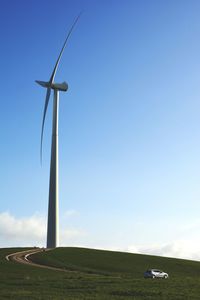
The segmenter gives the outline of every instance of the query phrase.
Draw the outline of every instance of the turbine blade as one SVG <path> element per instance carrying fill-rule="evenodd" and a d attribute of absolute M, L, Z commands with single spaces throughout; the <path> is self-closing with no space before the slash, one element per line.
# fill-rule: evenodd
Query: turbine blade
<path fill-rule="evenodd" d="M 41 163 L 42 165 L 42 150 L 43 136 L 44 126 L 46 114 L 47 109 L 50 97 L 51 92 L 51 88 L 49 88 L 51 87 L 47 88 L 47 91 L 46 96 L 44 109 L 43 116 L 42 124 L 41 137 L 40 153 L 40 157 Z"/>
<path fill-rule="evenodd" d="M 59 55 L 54 68 L 51 76 L 49 82 L 52 83 L 54 79 L 59 63 L 64 50 L 67 42 L 74 28 L 80 17 L 82 13 L 81 11 L 78 16 L 77 16 L 70 29 L 68 33 L 62 48 Z"/>
<path fill-rule="evenodd" d="M 47 88 L 49 87 L 49 82 L 42 81 L 36 80 L 34 81 L 39 84 L 41 86 Z"/>

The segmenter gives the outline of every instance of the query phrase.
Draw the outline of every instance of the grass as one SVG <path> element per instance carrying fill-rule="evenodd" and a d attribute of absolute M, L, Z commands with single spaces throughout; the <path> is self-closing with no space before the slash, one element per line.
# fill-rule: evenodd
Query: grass
<path fill-rule="evenodd" d="M 200 262 L 144 255 L 134 254 L 78 248 L 59 248 L 51 251 L 35 254 L 32 258 L 33 261 L 69 270 L 69 272 L 63 272 L 37 268 L 5 261 L 5 255 L 22 249 L 0 249 L 0 299 L 55 299 L 87 300 L 91 299 L 107 300 L 118 299 L 137 300 L 141 299 L 146 300 L 185 300 L 200 299 Z M 167 281 L 159 279 L 153 280 L 143 278 L 143 272 L 149 268 L 159 268 L 169 273 L 170 277 Z"/>

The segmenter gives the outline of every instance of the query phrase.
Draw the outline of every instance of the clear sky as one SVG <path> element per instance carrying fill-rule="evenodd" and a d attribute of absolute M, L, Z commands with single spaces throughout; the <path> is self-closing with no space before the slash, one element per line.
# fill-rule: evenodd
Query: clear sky
<path fill-rule="evenodd" d="M 23 0 L 13 1 L 1 0 L 0 19 L 0 80 L 1 84 L 0 111 L 1 140 L 0 155 L 1 160 L 0 175 L 0 246 L 46 245 L 46 223 L 47 211 L 51 131 L 52 99 L 49 107 L 45 126 L 44 139 L 43 164 L 41 168 L 39 153 L 42 116 L 46 90 L 35 84 L 34 80 L 48 80 L 65 37 L 75 17 L 83 9 L 83 14 L 70 39 L 61 61 L 56 77 L 57 82 L 67 81 L 69 85 L 68 93 L 60 93 L 60 114 L 59 131 L 60 163 L 60 238 L 62 246 L 80 246 L 111 249 L 200 259 L 200 81 L 200 2 L 196 0 L 134 0 L 72 0 L 47 0 Z"/>

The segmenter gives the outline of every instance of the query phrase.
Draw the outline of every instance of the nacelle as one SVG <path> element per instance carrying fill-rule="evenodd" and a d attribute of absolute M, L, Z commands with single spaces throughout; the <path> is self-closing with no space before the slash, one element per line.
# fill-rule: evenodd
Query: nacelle
<path fill-rule="evenodd" d="M 64 82 L 60 84 L 58 83 L 52 83 L 51 86 L 52 89 L 62 91 L 67 91 L 68 89 L 68 84 L 65 82 Z"/>

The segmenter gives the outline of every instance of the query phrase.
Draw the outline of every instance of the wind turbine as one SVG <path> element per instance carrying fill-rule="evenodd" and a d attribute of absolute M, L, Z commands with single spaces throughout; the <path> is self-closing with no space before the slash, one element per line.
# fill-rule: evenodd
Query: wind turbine
<path fill-rule="evenodd" d="M 58 121 L 59 99 L 59 91 L 67 92 L 68 86 L 66 82 L 60 83 L 54 83 L 54 80 L 59 63 L 64 50 L 66 46 L 68 40 L 81 14 L 79 14 L 72 25 L 68 33 L 61 50 L 50 78 L 49 81 L 40 81 L 36 80 L 36 83 L 47 89 L 45 102 L 42 123 L 41 137 L 40 152 L 40 158 L 42 163 L 42 148 L 44 127 L 45 119 L 50 97 L 52 89 L 54 91 L 53 110 L 52 134 L 51 151 L 50 175 L 49 184 L 49 199 L 48 214 L 47 237 L 47 248 L 53 248 L 58 247 L 59 243 L 58 230 L 58 209 L 59 193 L 58 162 Z"/>

